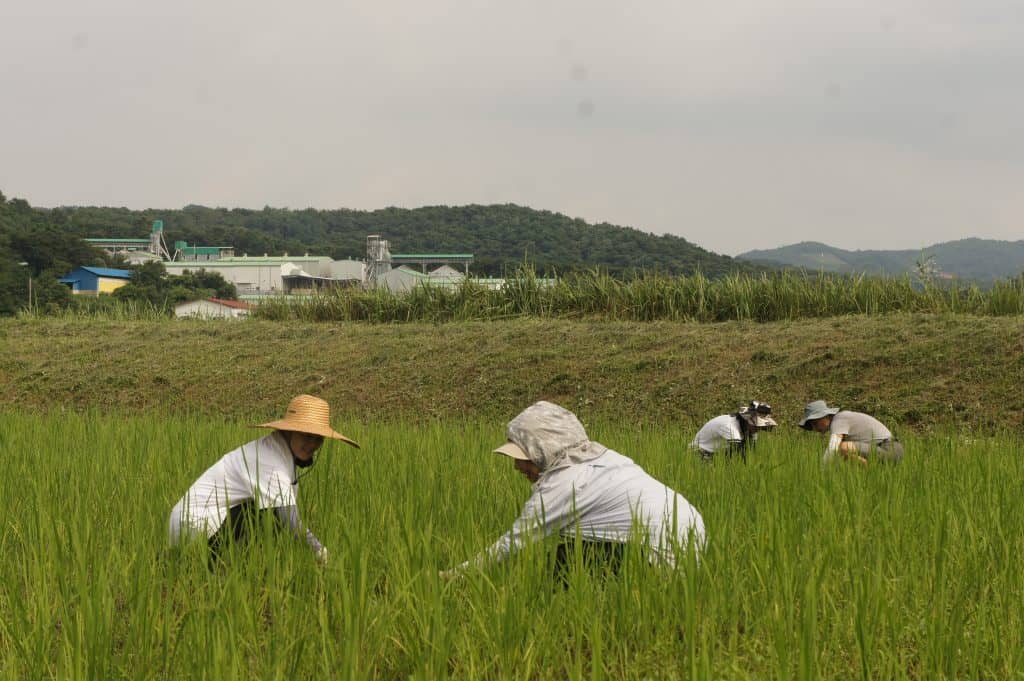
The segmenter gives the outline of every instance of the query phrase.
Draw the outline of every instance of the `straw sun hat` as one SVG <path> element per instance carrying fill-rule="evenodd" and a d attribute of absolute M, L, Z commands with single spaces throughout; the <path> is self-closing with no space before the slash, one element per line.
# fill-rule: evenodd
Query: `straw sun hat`
<path fill-rule="evenodd" d="M 256 426 L 288 431 L 295 431 L 343 441 L 358 448 L 359 444 L 334 430 L 330 424 L 330 411 L 328 403 L 324 399 L 304 394 L 293 398 L 286 409 L 284 417 L 278 420 L 260 424 Z"/>

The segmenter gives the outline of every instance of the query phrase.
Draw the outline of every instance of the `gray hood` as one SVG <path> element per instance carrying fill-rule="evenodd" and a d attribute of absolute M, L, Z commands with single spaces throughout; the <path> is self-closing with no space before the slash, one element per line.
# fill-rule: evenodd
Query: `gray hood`
<path fill-rule="evenodd" d="M 507 439 L 520 447 L 543 474 L 597 458 L 607 451 L 607 447 L 589 440 L 582 424 L 572 412 L 550 402 L 539 401 L 524 410 L 508 424 Z"/>

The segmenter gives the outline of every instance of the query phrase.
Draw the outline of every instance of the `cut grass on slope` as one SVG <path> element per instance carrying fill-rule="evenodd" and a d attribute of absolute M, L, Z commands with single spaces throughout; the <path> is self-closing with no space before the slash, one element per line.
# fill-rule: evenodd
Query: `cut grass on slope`
<path fill-rule="evenodd" d="M 393 325 L 183 321 L 0 320 L 0 407 L 207 414 L 242 419 L 275 418 L 291 396 L 304 391 L 327 398 L 336 412 L 369 422 L 385 419 L 425 420 L 477 416 L 507 420 L 527 404 L 542 398 L 557 402 L 587 417 L 608 417 L 633 422 L 698 422 L 755 398 L 772 402 L 783 425 L 796 421 L 806 401 L 821 398 L 844 407 L 873 413 L 896 429 L 996 431 L 1021 425 L 1024 376 L 1024 320 L 1018 317 L 997 318 L 956 315 L 894 315 L 767 323 L 591 322 L 552 320 Z"/>

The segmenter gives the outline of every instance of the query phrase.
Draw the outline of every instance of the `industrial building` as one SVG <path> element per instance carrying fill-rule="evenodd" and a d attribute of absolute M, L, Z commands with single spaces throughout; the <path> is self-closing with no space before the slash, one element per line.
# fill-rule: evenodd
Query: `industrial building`
<path fill-rule="evenodd" d="M 57 281 L 70 285 L 73 295 L 98 295 L 102 293 L 111 293 L 117 289 L 129 283 L 132 274 L 130 270 L 84 266 L 76 269 Z"/>
<path fill-rule="evenodd" d="M 419 285 L 427 285 L 448 288 L 453 288 L 466 278 L 463 274 L 447 267 L 438 268 L 438 270 L 425 274 L 405 266 L 401 266 L 390 270 L 378 279 L 378 286 L 386 288 L 393 292 L 406 292 Z"/>
<path fill-rule="evenodd" d="M 252 305 L 246 302 L 234 300 L 228 300 L 213 298 L 208 298 L 179 304 L 174 309 L 175 316 L 181 318 L 217 319 L 228 318 L 241 318 L 249 315 Z"/>
<path fill-rule="evenodd" d="M 127 238 L 86 238 L 85 241 L 91 245 L 104 251 L 111 255 L 120 256 L 131 264 L 139 264 L 152 260 L 172 260 L 163 237 L 163 220 L 156 220 L 153 224 L 149 239 Z"/>
<path fill-rule="evenodd" d="M 462 275 L 469 276 L 469 266 L 473 260 L 473 254 L 457 253 L 450 254 L 391 254 L 391 262 L 394 267 L 415 265 L 419 266 L 421 272 L 425 274 L 431 271 L 435 272 L 442 267 L 453 270 L 452 265 L 462 265 Z"/>
<path fill-rule="evenodd" d="M 163 263 L 168 274 L 180 275 L 185 272 L 202 270 L 219 273 L 228 282 L 234 284 L 240 296 L 255 296 L 302 292 L 306 292 L 332 286 L 358 285 L 362 284 L 364 264 L 359 261 L 348 260 L 336 261 L 324 256 L 284 256 L 237 256 L 208 261 L 176 261 Z"/>
<path fill-rule="evenodd" d="M 167 248 L 163 235 L 163 222 L 156 220 L 148 239 L 92 238 L 85 241 L 112 254 L 126 258 L 131 264 L 139 264 L 148 260 L 160 260 L 169 274 L 180 275 L 186 272 L 202 270 L 219 273 L 225 280 L 235 286 L 240 298 L 254 299 L 281 294 L 308 294 L 326 289 L 342 287 L 386 288 L 396 292 L 405 291 L 422 284 L 450 287 L 456 286 L 467 277 L 474 255 L 465 253 L 445 253 L 391 254 L 389 242 L 378 235 L 367 236 L 367 260 L 334 260 L 325 256 L 290 256 L 286 254 L 279 256 L 236 256 L 232 246 L 190 246 L 184 241 L 175 241 L 173 255 Z"/>
<path fill-rule="evenodd" d="M 391 254 L 390 243 L 378 235 L 369 235 L 367 239 L 367 258 L 365 284 L 367 288 L 385 287 L 394 292 L 407 291 L 418 285 L 429 285 L 446 287 L 455 287 L 468 276 L 468 268 L 473 259 L 473 255 L 463 253 L 441 254 Z M 413 269 L 408 265 L 419 265 L 420 271 Z M 452 265 L 461 266 L 462 272 L 455 269 Z"/>
<path fill-rule="evenodd" d="M 234 249 L 230 246 L 188 246 L 186 241 L 179 240 L 174 242 L 175 251 L 170 260 L 177 261 L 213 261 L 233 257 L 234 255 Z"/>

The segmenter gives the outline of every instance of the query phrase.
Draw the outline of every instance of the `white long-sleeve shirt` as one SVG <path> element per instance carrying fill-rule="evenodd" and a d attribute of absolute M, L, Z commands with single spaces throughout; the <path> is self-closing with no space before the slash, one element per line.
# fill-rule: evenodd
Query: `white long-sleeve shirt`
<path fill-rule="evenodd" d="M 696 434 L 690 445 L 690 450 L 701 450 L 712 454 L 731 445 L 740 445 L 744 441 L 738 416 L 734 415 L 720 415 L 706 422 Z M 751 437 L 752 441 L 756 436 L 755 432 Z"/>
<path fill-rule="evenodd" d="M 288 446 L 280 432 L 276 431 L 266 436 L 243 445 L 225 455 L 202 474 L 172 509 L 169 520 L 169 533 L 173 544 L 184 535 L 212 536 L 222 525 L 231 507 L 249 500 L 255 501 L 257 509 L 296 506 L 295 466 Z"/>
<path fill-rule="evenodd" d="M 651 560 L 672 565 L 675 559 L 674 547 L 684 548 L 692 537 L 698 550 L 704 545 L 704 527 L 701 515 L 684 497 L 649 475 L 628 457 L 609 450 L 597 458 L 553 471 L 534 484 L 533 492 L 511 530 L 475 558 L 459 567 L 501 560 L 530 540 L 557 532 L 573 537 L 578 529 L 580 538 L 597 541 L 627 542 L 637 526 L 643 528 L 652 553 Z"/>

